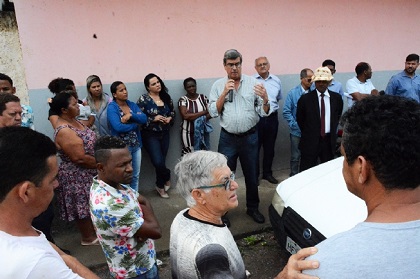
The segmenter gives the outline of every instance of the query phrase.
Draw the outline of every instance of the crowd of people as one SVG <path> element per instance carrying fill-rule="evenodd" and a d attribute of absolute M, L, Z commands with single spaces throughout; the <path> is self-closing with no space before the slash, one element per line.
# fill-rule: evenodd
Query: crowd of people
<path fill-rule="evenodd" d="M 31 279 L 44 274 L 48 268 L 54 267 L 53 278 L 90 278 L 97 277 L 73 257 L 55 245 L 51 232 L 53 213 L 52 199 L 55 192 L 60 219 L 75 222 L 81 234 L 80 245 L 101 245 L 112 276 L 116 278 L 159 278 L 154 243 L 163 233 L 149 201 L 138 193 L 143 144 L 155 169 L 157 195 L 168 199 L 171 186 L 171 170 L 165 165 L 170 142 L 170 129 L 175 121 L 175 108 L 167 87 L 159 76 L 150 72 L 144 79 L 145 92 L 135 103 L 128 100 L 128 92 L 124 82 L 116 81 L 110 85 L 111 96 L 104 92 L 101 79 L 93 74 L 86 79 L 87 98 L 79 100 L 74 82 L 66 78 L 55 78 L 48 86 L 54 97 L 47 99 L 50 107 L 48 118 L 54 130 L 53 140 L 35 131 L 32 107 L 21 104 L 10 77 L 0 73 L 0 153 L 2 157 L 0 171 L 0 252 L 9 254 L 6 274 L 12 279 L 17 272 Z M 387 254 L 400 250 L 396 244 L 400 231 L 415 242 L 419 229 L 419 168 L 420 78 L 415 72 L 419 64 L 419 55 L 411 54 L 406 57 L 405 69 L 391 78 L 384 92 L 379 92 L 371 83 L 372 69 L 367 62 L 358 63 L 355 69 L 356 76 L 346 82 L 346 88 L 334 80 L 335 62 L 326 59 L 316 71 L 306 68 L 300 72 L 300 84 L 288 92 L 283 107 L 283 116 L 290 128 L 291 157 L 290 162 L 290 176 L 334 158 L 340 119 L 344 132 L 340 150 L 344 157 L 343 174 L 349 191 L 367 202 L 368 219 L 351 231 L 325 241 L 316 249 L 308 248 L 291 257 L 287 266 L 276 278 L 306 278 L 300 271 L 322 278 L 334 278 L 339 265 L 342 279 L 363 271 L 369 279 L 376 270 L 368 260 L 354 255 L 357 249 L 368 249 L 369 243 L 388 244 Z M 197 81 L 190 76 L 182 83 L 187 94 L 179 99 L 178 106 L 181 118 L 181 160 L 175 167 L 178 191 L 185 198 L 188 208 L 181 211 L 173 221 L 170 233 L 172 278 L 246 278 L 247 274 L 239 251 L 228 228 L 231 224 L 227 212 L 238 206 L 235 175 L 239 158 L 245 180 L 247 213 L 256 223 L 265 223 L 265 217 L 259 210 L 260 149 L 263 148 L 262 178 L 275 185 L 279 182 L 273 175 L 272 166 L 279 123 L 278 114 L 282 92 L 281 79 L 269 73 L 270 64 L 266 56 L 255 59 L 256 76 L 242 75 L 242 56 L 235 48 L 224 52 L 223 63 L 226 76 L 214 82 L 208 97 L 197 92 Z M 398 253 L 399 265 L 383 274 L 404 274 L 403 279 L 419 274 L 414 265 L 402 264 L 412 261 L 407 253 Z M 214 129 L 208 119 L 220 118 L 221 129 L 217 152 L 210 151 L 209 133 Z M 349 247 L 341 257 L 330 258 L 337 246 Z M 350 109 L 342 116 L 345 97 Z M 30 262 L 22 271 L 16 262 Z M 347 259 L 358 263 L 349 267 Z M 361 233 L 368 240 L 359 242 Z M 32 247 L 31 252 L 25 253 L 25 247 Z M 61 158 L 58 166 L 56 154 Z M 359 265 L 364 267 L 353 271 Z"/>

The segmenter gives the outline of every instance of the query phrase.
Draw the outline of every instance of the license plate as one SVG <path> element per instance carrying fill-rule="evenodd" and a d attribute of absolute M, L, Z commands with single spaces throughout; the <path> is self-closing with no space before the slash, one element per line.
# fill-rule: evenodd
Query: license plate
<path fill-rule="evenodd" d="M 288 252 L 292 254 L 296 254 L 301 248 L 298 244 L 289 237 L 287 235 L 286 245 L 286 249 Z"/>

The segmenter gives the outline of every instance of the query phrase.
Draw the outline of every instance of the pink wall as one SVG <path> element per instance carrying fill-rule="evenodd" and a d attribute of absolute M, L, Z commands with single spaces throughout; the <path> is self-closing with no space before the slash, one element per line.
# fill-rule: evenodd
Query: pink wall
<path fill-rule="evenodd" d="M 304 67 L 316 68 L 326 57 L 336 61 L 338 72 L 353 72 L 355 64 L 361 61 L 369 61 L 374 71 L 402 69 L 406 54 L 420 51 L 420 37 L 417 30 L 420 10 L 420 0 L 325 1 L 285 0 L 259 1 L 200 1 L 184 0 L 170 1 L 66 0 L 62 1 L 50 0 L 14 0 L 29 89 L 45 88 L 50 80 L 59 76 L 71 77 L 78 85 L 83 85 L 87 76 L 94 73 L 102 77 L 104 84 L 119 79 L 129 82 L 139 82 L 148 72 L 155 72 L 165 79 L 181 79 L 191 75 L 197 78 L 215 78 L 223 75 L 222 58 L 224 51 L 230 48 L 237 48 L 244 56 L 244 73 L 252 74 L 254 57 L 265 55 L 271 60 L 273 74 L 294 74 Z M 92 38 L 95 33 L 98 39 Z"/>

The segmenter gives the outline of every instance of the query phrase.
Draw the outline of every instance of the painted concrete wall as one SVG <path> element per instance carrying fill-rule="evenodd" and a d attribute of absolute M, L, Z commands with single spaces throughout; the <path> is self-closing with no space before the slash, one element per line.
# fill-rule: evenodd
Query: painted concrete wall
<path fill-rule="evenodd" d="M 16 95 L 20 98 L 22 103 L 27 104 L 29 103 L 28 91 L 26 84 L 25 70 L 23 62 L 22 52 L 19 37 L 18 28 L 14 12 L 0 11 L 0 73 L 4 73 L 10 76 L 14 82 L 14 85 L 17 89 Z M 0 1 L 0 8 L 2 5 L 2 1 Z"/>
<path fill-rule="evenodd" d="M 221 56 L 227 48 L 236 48 L 241 51 L 245 59 L 244 72 L 253 72 L 253 59 L 260 55 L 267 55 L 273 62 L 272 73 L 277 74 L 292 74 L 307 66 L 316 67 L 327 57 L 334 59 L 338 65 L 338 72 L 352 72 L 356 63 L 365 60 L 371 63 L 374 70 L 399 70 L 406 55 L 419 50 L 420 38 L 413 33 L 420 8 L 420 1 L 415 0 L 329 1 L 279 0 L 251 1 L 247 0 L 209 1 L 180 0 L 176 1 L 152 0 L 139 1 L 67 0 L 62 1 L 48 0 L 14 0 L 22 45 L 29 89 L 44 88 L 49 81 L 58 75 L 71 77 L 80 85 L 90 73 L 96 73 L 109 83 L 119 78 L 129 82 L 137 82 L 149 72 L 157 72 L 165 79 L 176 80 L 192 75 L 198 78 L 212 78 L 222 76 Z"/>
<path fill-rule="evenodd" d="M 74 80 L 81 96 L 86 95 L 85 80 L 91 73 L 101 76 L 106 88 L 115 80 L 121 80 L 127 83 L 131 100 L 135 101 L 145 91 L 142 82 L 144 76 L 150 72 L 158 73 L 165 81 L 175 102 L 183 93 L 182 80 L 190 75 L 197 79 L 199 92 L 208 95 L 211 85 L 217 78 L 225 75 L 222 64 L 223 51 L 236 47 L 244 56 L 243 73 L 254 74 L 254 58 L 265 54 L 271 62 L 271 73 L 279 75 L 283 83 L 284 95 L 299 82 L 297 72 L 306 67 L 316 69 L 326 57 L 335 60 L 337 64 L 336 78 L 343 83 L 353 75 L 355 65 L 361 61 L 369 62 L 374 70 L 373 82 L 378 89 L 384 89 L 390 76 L 403 68 L 406 55 L 420 50 L 420 37 L 413 34 L 420 9 L 420 1 L 415 0 L 329 1 L 280 0 L 264 1 L 193 1 L 189 0 L 165 1 L 69 0 L 58 1 L 50 0 L 14 0 L 18 23 L 30 100 L 36 115 L 36 129 L 51 135 L 52 131 L 47 120 L 47 105 L 45 100 L 51 96 L 46 87 L 50 80 L 59 76 L 67 77 Z M 289 152 L 288 127 L 282 119 L 273 169 L 287 168 Z M 171 169 L 180 156 L 179 129 L 177 124 L 171 131 L 171 149 L 167 161 Z M 217 149 L 219 128 L 217 118 L 213 122 L 216 129 L 212 136 L 213 150 Z M 141 187 L 153 188 L 154 177 L 142 176 Z M 149 160 L 144 158 L 141 173 L 152 173 Z M 178 114 L 176 121 L 181 122 Z"/>

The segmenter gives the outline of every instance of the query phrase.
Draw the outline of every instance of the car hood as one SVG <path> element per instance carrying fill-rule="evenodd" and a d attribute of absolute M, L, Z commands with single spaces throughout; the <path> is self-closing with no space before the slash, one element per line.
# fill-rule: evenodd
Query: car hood
<path fill-rule="evenodd" d="M 366 217 L 367 211 L 365 202 L 348 191 L 342 173 L 343 156 L 335 159 L 310 169 L 291 177 L 279 184 L 276 190 L 284 202 L 285 207 L 290 207 L 326 237 L 330 237 L 336 234 L 353 228 L 357 223 L 362 222 Z"/>

